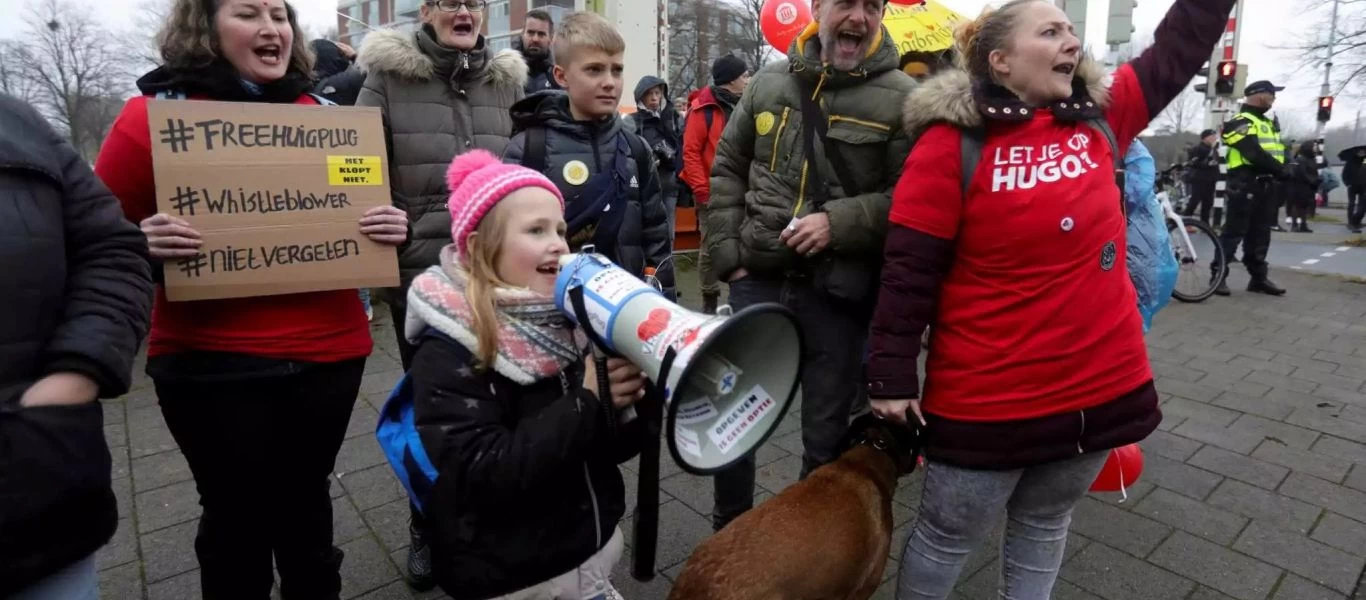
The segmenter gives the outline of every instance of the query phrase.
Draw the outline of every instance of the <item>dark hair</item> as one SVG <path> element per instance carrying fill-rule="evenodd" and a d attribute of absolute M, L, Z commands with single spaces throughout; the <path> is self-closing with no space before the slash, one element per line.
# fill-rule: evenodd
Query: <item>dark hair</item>
<path fill-rule="evenodd" d="M 543 9 L 534 9 L 526 12 L 526 19 L 534 19 L 543 21 L 549 24 L 550 31 L 553 32 L 555 24 L 549 12 Z"/>
<path fill-rule="evenodd" d="M 214 22 L 215 15 L 220 6 L 219 0 L 175 0 L 170 12 L 157 37 L 160 54 L 167 66 L 179 69 L 192 69 L 205 67 L 222 58 Z M 293 39 L 287 72 L 297 72 L 308 78 L 312 75 L 314 57 L 300 26 L 293 6 L 285 2 L 287 19 L 293 32 Z"/>

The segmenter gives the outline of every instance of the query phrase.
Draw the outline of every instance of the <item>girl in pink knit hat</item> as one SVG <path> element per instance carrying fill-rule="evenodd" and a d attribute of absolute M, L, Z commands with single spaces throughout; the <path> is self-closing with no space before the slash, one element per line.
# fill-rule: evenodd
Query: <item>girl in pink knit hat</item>
<path fill-rule="evenodd" d="M 611 390 L 598 390 L 595 362 L 583 360 L 587 341 L 557 309 L 552 298 L 561 256 L 567 252 L 561 192 L 541 174 L 521 166 L 504 164 L 486 151 L 474 151 L 455 158 L 447 174 L 453 243 L 442 250 L 441 263 L 416 278 L 409 291 L 406 336 L 418 348 L 410 371 L 416 423 L 424 448 L 439 475 L 421 500 L 434 577 L 443 590 L 455 599 L 522 598 L 580 600 L 616 597 L 608 578 L 624 547 L 618 523 L 625 511 L 625 488 L 617 465 L 639 452 L 640 422 L 620 423 L 617 414 L 643 396 L 644 377 L 639 368 L 621 359 L 607 362 Z"/>

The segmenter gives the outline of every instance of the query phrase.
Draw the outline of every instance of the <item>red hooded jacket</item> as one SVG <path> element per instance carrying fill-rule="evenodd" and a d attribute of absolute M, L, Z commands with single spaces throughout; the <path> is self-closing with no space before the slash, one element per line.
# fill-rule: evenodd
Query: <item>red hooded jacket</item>
<path fill-rule="evenodd" d="M 727 122 L 727 116 L 710 86 L 693 92 L 689 98 L 689 110 L 684 130 L 683 151 L 683 166 L 680 176 L 693 192 L 696 201 L 700 204 L 708 204 L 710 193 L 710 175 L 718 142 Z M 705 116 L 708 106 L 713 114 L 711 128 L 707 128 Z"/>

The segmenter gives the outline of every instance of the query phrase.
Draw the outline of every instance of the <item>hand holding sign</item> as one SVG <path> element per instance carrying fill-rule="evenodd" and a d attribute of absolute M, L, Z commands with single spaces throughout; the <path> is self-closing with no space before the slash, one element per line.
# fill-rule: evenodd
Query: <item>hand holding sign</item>
<path fill-rule="evenodd" d="M 368 210 L 360 220 L 360 231 L 376 243 L 394 246 L 398 246 L 407 241 L 408 229 L 408 219 L 405 212 L 393 206 L 378 206 Z"/>
<path fill-rule="evenodd" d="M 163 213 L 159 213 L 141 221 L 140 226 L 148 241 L 150 255 L 157 259 L 187 258 L 197 255 L 203 243 L 199 232 L 189 226 L 186 221 Z"/>

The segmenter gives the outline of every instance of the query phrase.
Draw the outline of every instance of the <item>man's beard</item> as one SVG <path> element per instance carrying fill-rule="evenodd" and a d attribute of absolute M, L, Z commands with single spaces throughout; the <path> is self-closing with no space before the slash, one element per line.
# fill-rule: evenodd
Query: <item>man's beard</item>
<path fill-rule="evenodd" d="M 548 50 L 537 46 L 532 46 L 526 45 L 523 49 L 524 54 L 529 58 L 539 59 L 544 58 L 548 55 Z"/>
<path fill-rule="evenodd" d="M 862 58 L 866 55 L 871 42 L 866 37 L 853 58 L 847 60 L 848 64 L 844 64 L 841 59 L 836 57 L 838 50 L 838 31 L 833 31 L 829 33 L 821 32 L 817 36 L 821 44 L 822 60 L 832 66 L 838 71 L 852 71 L 862 62 Z"/>

